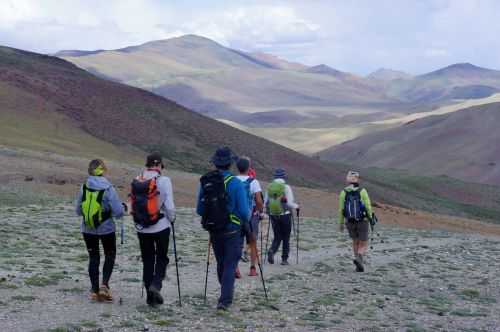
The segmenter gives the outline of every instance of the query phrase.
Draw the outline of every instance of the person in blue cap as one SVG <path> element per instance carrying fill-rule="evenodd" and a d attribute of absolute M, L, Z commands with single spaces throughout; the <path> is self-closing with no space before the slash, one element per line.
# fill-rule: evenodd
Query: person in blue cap
<path fill-rule="evenodd" d="M 252 236 L 249 231 L 249 212 L 248 196 L 245 190 L 244 184 L 231 173 L 230 169 L 233 163 L 238 159 L 227 146 L 217 149 L 211 160 L 216 169 L 201 178 L 201 184 L 198 197 L 197 208 L 197 212 L 202 218 L 202 225 L 204 218 L 207 219 L 207 211 L 209 208 L 206 195 L 215 180 L 207 187 L 205 179 L 208 177 L 220 176 L 224 183 L 225 196 L 228 216 L 220 217 L 229 221 L 222 223 L 223 227 L 214 229 L 208 229 L 210 233 L 210 239 L 217 263 L 217 274 L 219 283 L 221 287 L 221 293 L 218 301 L 217 310 L 227 310 L 233 302 L 235 275 L 238 264 L 242 254 L 243 240 L 243 235 Z"/>
<path fill-rule="evenodd" d="M 277 168 L 274 172 L 274 180 L 268 185 L 265 200 L 265 204 L 268 215 L 269 213 L 274 236 L 272 244 L 268 252 L 268 261 L 270 264 L 274 264 L 274 257 L 282 242 L 282 256 L 281 265 L 289 265 L 288 260 L 290 248 L 290 239 L 292 227 L 292 211 L 300 208 L 298 204 L 294 202 L 294 196 L 291 187 L 286 183 L 287 175 L 285 170 L 281 168 Z"/>

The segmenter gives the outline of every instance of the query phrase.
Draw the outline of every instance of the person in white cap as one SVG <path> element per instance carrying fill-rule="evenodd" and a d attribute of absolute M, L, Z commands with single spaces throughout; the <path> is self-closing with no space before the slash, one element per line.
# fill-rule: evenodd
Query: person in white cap
<path fill-rule="evenodd" d="M 353 243 L 353 249 L 354 257 L 353 262 L 356 267 L 356 272 L 364 272 L 364 257 L 368 251 L 369 228 L 369 223 L 373 215 L 371 202 L 367 190 L 359 186 L 359 173 L 354 171 L 349 171 L 346 178 L 348 186 L 342 190 L 339 196 L 339 214 L 338 218 L 340 231 L 344 233 L 344 227 L 347 226 L 348 231 Z"/>

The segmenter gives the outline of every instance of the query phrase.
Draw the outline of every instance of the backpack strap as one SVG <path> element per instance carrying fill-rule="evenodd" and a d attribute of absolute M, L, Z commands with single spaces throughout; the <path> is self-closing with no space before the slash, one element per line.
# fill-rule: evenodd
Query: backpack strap
<path fill-rule="evenodd" d="M 232 223 L 239 225 L 241 225 L 241 221 L 235 214 L 231 213 L 230 214 L 230 219 Z M 224 177 L 224 184 L 225 190 L 227 190 L 227 186 L 229 183 L 229 182 L 235 177 L 231 175 Z"/>

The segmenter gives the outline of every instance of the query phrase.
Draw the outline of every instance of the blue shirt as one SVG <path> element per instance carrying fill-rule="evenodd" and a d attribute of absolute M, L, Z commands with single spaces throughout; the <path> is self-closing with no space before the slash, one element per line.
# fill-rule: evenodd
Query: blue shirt
<path fill-rule="evenodd" d="M 241 223 L 248 223 L 248 212 L 250 208 L 248 204 L 248 196 L 245 190 L 244 184 L 238 179 L 235 177 L 228 182 L 226 189 L 228 196 L 228 200 L 227 205 L 229 213 L 233 214 L 238 217 Z M 200 186 L 198 197 L 197 208 L 196 210 L 198 215 L 202 216 L 204 213 L 204 204 L 202 201 L 203 194 L 203 190 Z M 226 227 L 225 231 L 228 232 L 241 229 L 241 225 L 238 225 L 230 221 Z M 228 171 L 222 171 L 222 175 L 226 178 L 228 176 L 232 176 L 232 173 Z"/>

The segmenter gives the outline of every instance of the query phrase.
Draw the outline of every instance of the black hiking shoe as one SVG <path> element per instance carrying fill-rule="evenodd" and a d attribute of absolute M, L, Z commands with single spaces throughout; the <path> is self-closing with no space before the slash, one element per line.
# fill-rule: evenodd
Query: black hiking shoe
<path fill-rule="evenodd" d="M 149 289 L 149 293 L 151 293 L 152 301 L 156 304 L 160 305 L 164 303 L 164 300 L 161 294 L 160 295 L 160 290 L 153 286 L 152 285 Z"/>
<path fill-rule="evenodd" d="M 281 265 L 285 265 L 283 266 L 289 265 L 289 261 L 288 263 L 287 259 L 282 259 Z"/>
<path fill-rule="evenodd" d="M 354 265 L 356 266 L 356 270 L 354 271 L 359 272 L 364 272 L 364 267 L 362 263 L 363 262 L 360 262 L 358 258 L 357 258 L 353 260 Z"/>
<path fill-rule="evenodd" d="M 153 292 L 147 291 L 147 297 L 146 301 L 149 306 L 154 307 L 156 306 L 156 301 L 155 303 L 154 297 L 152 293 Z"/>
<path fill-rule="evenodd" d="M 274 255 L 270 252 L 268 252 L 268 263 L 270 264 L 274 264 Z"/>
<path fill-rule="evenodd" d="M 217 311 L 219 311 L 224 312 L 229 310 L 229 305 L 225 305 L 221 303 L 218 303 L 217 307 Z"/>

